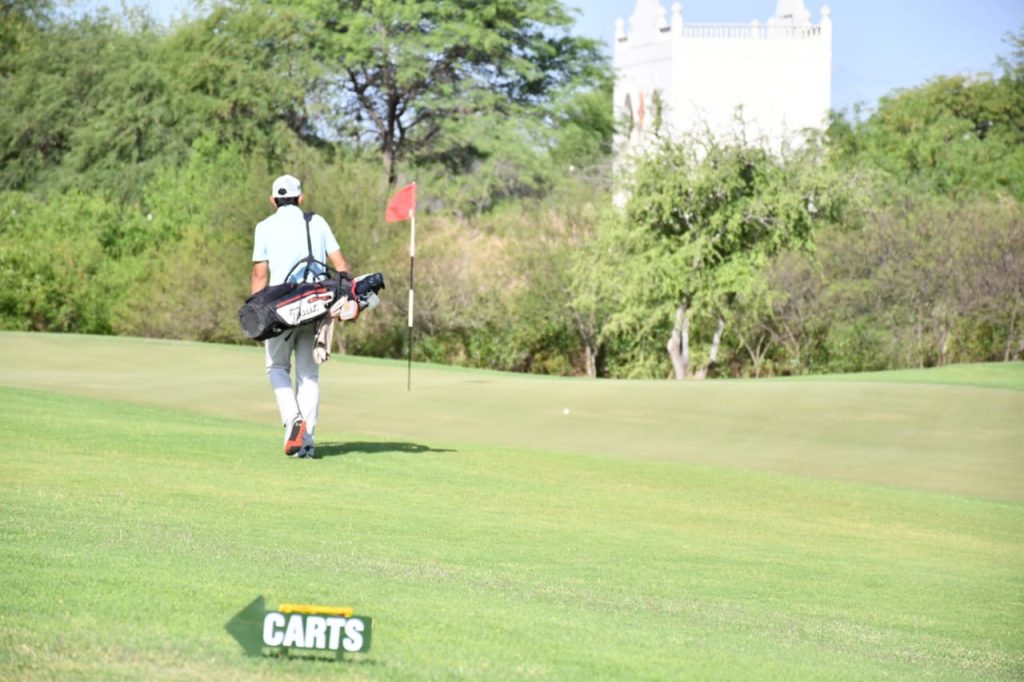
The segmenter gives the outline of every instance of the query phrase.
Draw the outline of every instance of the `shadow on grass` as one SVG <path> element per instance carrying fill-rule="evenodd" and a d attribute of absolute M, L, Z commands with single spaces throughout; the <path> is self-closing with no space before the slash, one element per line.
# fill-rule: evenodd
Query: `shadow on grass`
<path fill-rule="evenodd" d="M 369 667 L 375 667 L 381 664 L 376 660 L 365 655 L 356 654 L 354 658 L 352 654 L 338 656 L 324 655 L 324 652 L 296 653 L 289 651 L 262 652 L 261 657 L 266 660 L 275 660 L 285 663 L 314 663 L 343 664 L 348 666 Z"/>
<path fill-rule="evenodd" d="M 386 453 L 408 453 L 415 454 L 455 452 L 456 450 L 432 448 L 425 445 L 414 443 L 390 442 L 348 442 L 344 443 L 317 443 L 316 448 L 316 458 L 321 458 L 341 456 L 357 453 L 373 454 Z"/>

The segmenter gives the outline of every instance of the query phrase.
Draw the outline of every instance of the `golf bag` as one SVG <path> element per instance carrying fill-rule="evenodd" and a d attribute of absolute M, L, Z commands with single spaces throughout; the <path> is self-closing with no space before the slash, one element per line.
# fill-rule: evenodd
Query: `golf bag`
<path fill-rule="evenodd" d="M 312 213 L 305 213 L 309 255 L 295 264 L 286 277 L 284 283 L 268 287 L 250 296 L 238 311 L 241 328 L 246 338 L 259 341 L 277 336 L 289 329 L 315 321 L 328 315 L 335 303 L 347 298 L 355 303 L 355 309 L 348 314 L 348 319 L 354 319 L 362 309 L 374 307 L 378 301 L 377 293 L 385 288 L 383 276 L 380 272 L 362 276 L 353 281 L 348 273 L 340 273 L 334 278 L 327 276 L 327 265 L 313 258 L 309 228 Z M 288 282 L 299 267 L 306 268 L 301 282 Z M 313 272 L 314 263 L 322 268 L 319 274 Z"/>

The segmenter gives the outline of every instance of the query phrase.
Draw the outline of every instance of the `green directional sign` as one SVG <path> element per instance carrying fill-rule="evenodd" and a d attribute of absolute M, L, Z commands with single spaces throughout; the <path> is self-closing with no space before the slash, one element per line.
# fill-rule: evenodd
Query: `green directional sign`
<path fill-rule="evenodd" d="M 340 659 L 344 653 L 363 653 L 369 650 L 372 630 L 372 619 L 364 616 L 353 615 L 350 608 L 289 604 L 282 604 L 278 610 L 266 610 L 263 596 L 259 596 L 237 614 L 226 624 L 225 629 L 242 647 L 248 656 L 258 656 L 266 653 L 285 652 L 304 652 L 333 654 Z"/>

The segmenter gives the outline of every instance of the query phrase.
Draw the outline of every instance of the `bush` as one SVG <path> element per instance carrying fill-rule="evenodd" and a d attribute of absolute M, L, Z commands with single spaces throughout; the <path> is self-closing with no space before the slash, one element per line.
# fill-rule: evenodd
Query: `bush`
<path fill-rule="evenodd" d="M 0 194 L 0 325 L 7 329 L 94 333 L 111 333 L 110 302 L 120 293 L 110 287 L 110 273 L 119 264 L 120 242 L 110 235 L 120 233 L 135 233 L 145 229 L 138 216 L 123 212 L 120 206 L 101 197 L 72 192 L 41 201 L 28 194 L 9 192 Z"/>

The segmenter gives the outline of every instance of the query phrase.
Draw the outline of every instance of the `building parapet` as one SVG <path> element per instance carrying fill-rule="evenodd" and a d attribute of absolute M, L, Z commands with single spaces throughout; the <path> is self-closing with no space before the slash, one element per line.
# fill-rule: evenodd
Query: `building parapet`
<path fill-rule="evenodd" d="M 750 24 L 698 23 L 691 23 L 683 25 L 679 34 L 684 38 L 737 39 L 784 40 L 815 38 L 822 35 L 822 26 L 774 26 L 761 24 L 756 21 Z"/>
<path fill-rule="evenodd" d="M 661 42 L 671 36 L 691 39 L 762 40 L 802 40 L 822 37 L 831 38 L 832 26 L 830 8 L 826 5 L 821 8 L 821 22 L 817 25 L 810 23 L 809 17 L 800 0 L 798 12 L 770 18 L 765 24 L 755 19 L 750 24 L 734 23 L 684 23 L 680 2 L 673 4 L 671 23 L 666 17 L 664 8 L 658 0 L 648 0 L 646 4 L 638 1 L 637 11 L 630 18 L 630 30 L 626 32 L 625 23 L 621 18 L 615 22 L 615 44 L 635 41 L 640 43 Z"/>

